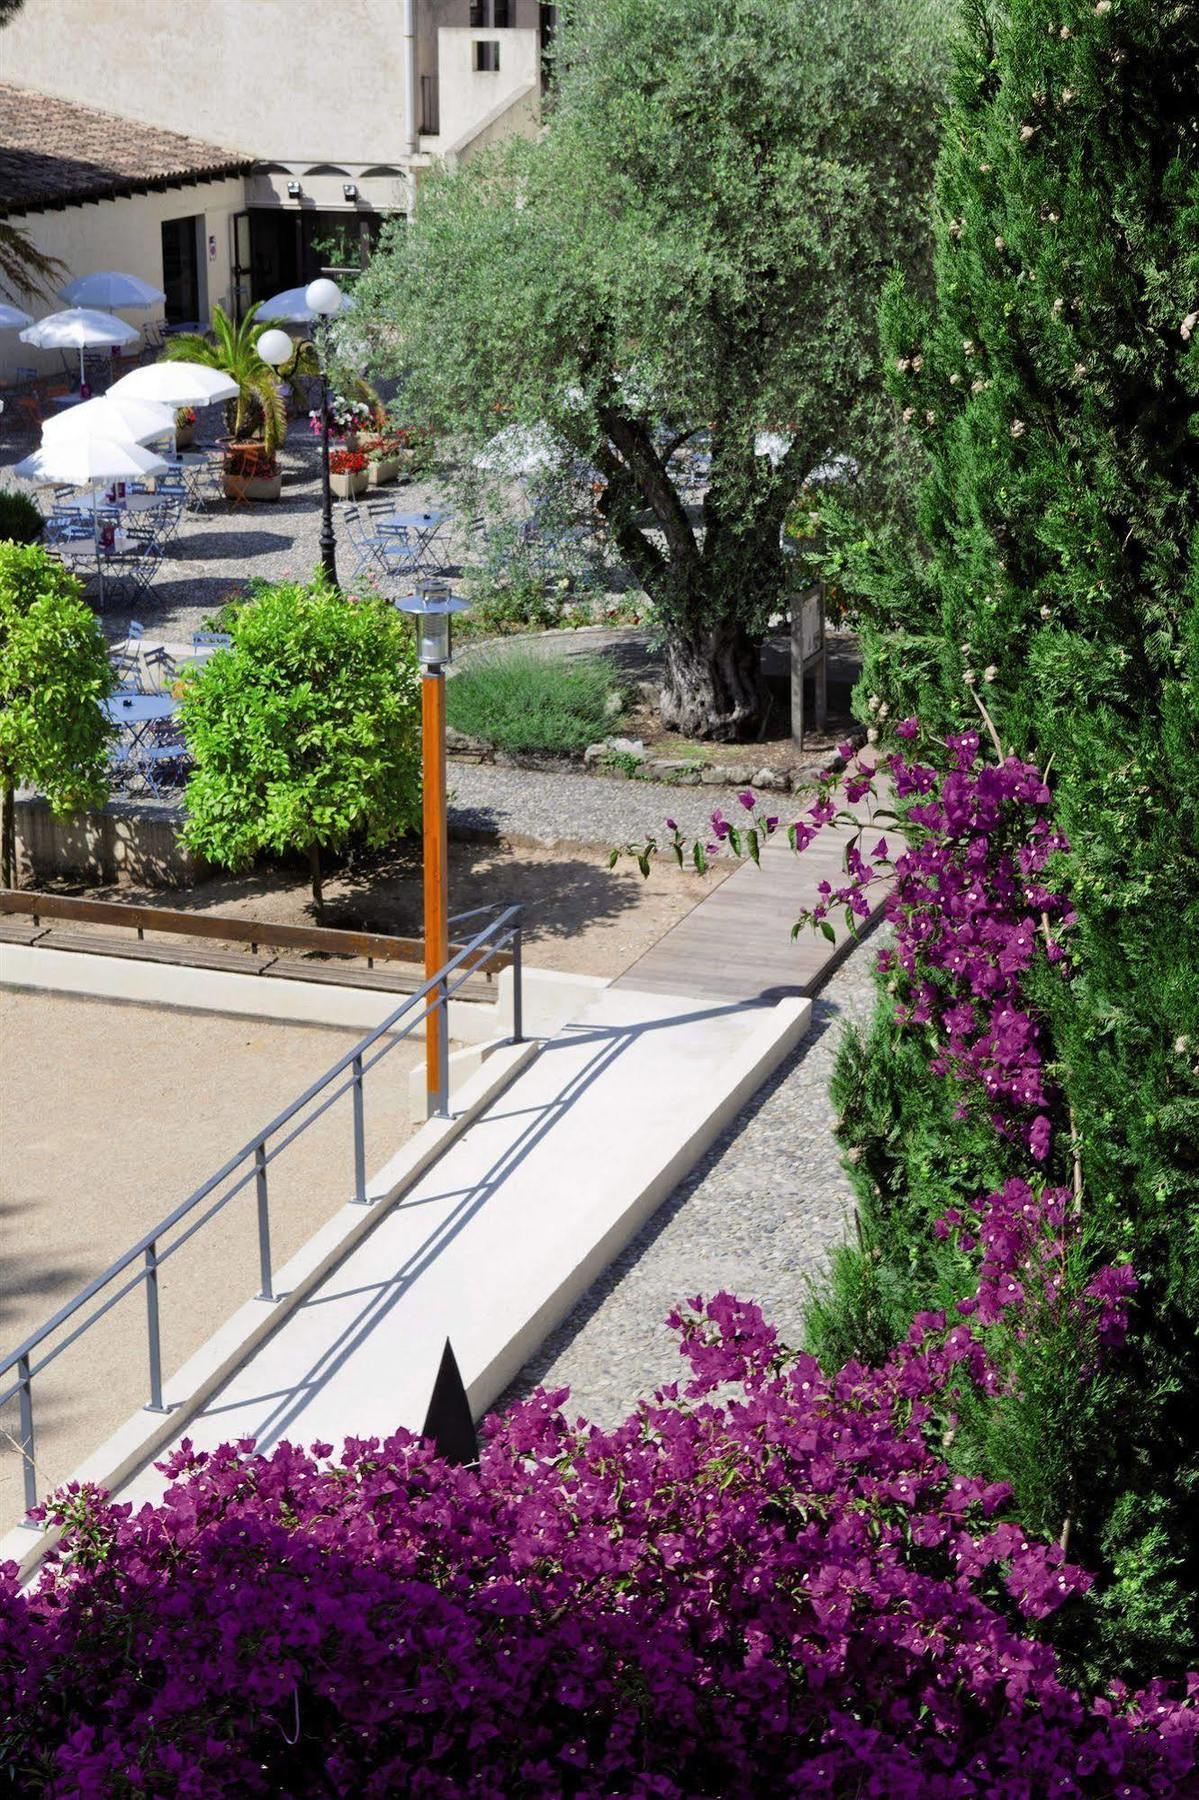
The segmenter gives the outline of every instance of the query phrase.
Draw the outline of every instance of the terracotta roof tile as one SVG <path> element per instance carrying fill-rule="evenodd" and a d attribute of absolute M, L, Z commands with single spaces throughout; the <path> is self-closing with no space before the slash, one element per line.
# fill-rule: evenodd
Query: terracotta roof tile
<path fill-rule="evenodd" d="M 34 210 L 123 195 L 141 189 L 220 178 L 249 170 L 254 160 L 248 154 L 5 83 L 0 83 L 0 212 Z"/>

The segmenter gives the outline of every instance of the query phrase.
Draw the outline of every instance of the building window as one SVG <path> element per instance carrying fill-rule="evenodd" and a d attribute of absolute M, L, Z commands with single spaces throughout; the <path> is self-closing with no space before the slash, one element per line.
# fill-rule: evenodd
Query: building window
<path fill-rule="evenodd" d="M 440 135 L 439 88 L 439 78 L 435 75 L 422 75 L 420 79 L 421 107 L 421 123 L 420 130 L 423 135 Z"/>
<path fill-rule="evenodd" d="M 500 67 L 500 46 L 498 42 L 479 40 L 474 45 L 474 68 L 476 72 L 498 72 Z"/>
<path fill-rule="evenodd" d="M 471 0 L 469 18 L 469 23 L 472 28 L 483 28 L 504 29 L 512 26 L 513 0 Z"/>

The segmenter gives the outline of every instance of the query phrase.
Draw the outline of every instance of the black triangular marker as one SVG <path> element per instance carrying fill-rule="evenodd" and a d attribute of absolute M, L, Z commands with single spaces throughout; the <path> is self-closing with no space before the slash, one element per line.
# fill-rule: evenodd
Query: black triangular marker
<path fill-rule="evenodd" d="M 478 1465 L 479 1447 L 468 1398 L 448 1336 L 422 1431 L 423 1436 L 432 1439 L 439 1453 L 447 1461 L 465 1468 Z"/>

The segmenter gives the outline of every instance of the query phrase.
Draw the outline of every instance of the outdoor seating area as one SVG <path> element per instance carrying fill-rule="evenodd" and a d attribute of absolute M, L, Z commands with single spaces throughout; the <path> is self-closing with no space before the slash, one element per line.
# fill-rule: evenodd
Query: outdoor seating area
<path fill-rule="evenodd" d="M 133 797 L 148 794 L 158 799 L 182 786 L 190 765 L 188 750 L 178 722 L 180 707 L 178 684 L 181 673 L 233 643 L 228 633 L 196 632 L 189 644 L 170 644 L 146 637 L 145 624 L 131 619 L 124 638 L 111 649 L 109 660 L 118 686 L 104 703 L 104 711 L 115 731 L 108 766 L 113 792 Z"/>
<path fill-rule="evenodd" d="M 336 512 L 349 546 L 356 558 L 350 578 L 368 577 L 377 583 L 395 582 L 404 591 L 419 577 L 440 576 L 453 572 L 451 545 L 453 516 L 445 510 L 405 511 L 390 499 L 382 497 L 374 500 L 344 503 Z"/>

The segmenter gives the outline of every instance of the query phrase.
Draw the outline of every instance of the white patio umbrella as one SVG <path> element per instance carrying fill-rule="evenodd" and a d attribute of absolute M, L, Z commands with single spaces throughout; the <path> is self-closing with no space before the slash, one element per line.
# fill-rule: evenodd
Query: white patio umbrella
<path fill-rule="evenodd" d="M 25 327 L 33 324 L 33 319 L 31 315 L 16 307 L 9 304 L 0 302 L 0 329 L 13 329 Z"/>
<path fill-rule="evenodd" d="M 474 467 L 515 477 L 530 474 L 555 462 L 559 454 L 553 437 L 547 426 L 527 427 L 513 424 L 501 430 L 473 460 Z"/>
<path fill-rule="evenodd" d="M 80 362 L 80 385 L 84 384 L 84 350 L 89 347 L 128 343 L 136 340 L 139 335 L 135 328 L 111 314 L 102 311 L 80 308 L 73 308 L 46 317 L 20 332 L 20 340 L 40 349 L 78 349 Z"/>
<path fill-rule="evenodd" d="M 321 316 L 308 304 L 306 287 L 302 286 L 283 291 L 262 304 L 256 318 L 260 322 L 271 322 L 302 324 L 311 323 Z M 354 302 L 351 296 L 343 293 L 338 311 L 339 315 L 353 308 Z"/>
<path fill-rule="evenodd" d="M 72 280 L 58 292 L 72 307 L 113 308 L 143 308 L 162 303 L 165 299 L 164 292 L 136 276 L 118 271 L 101 271 Z"/>
<path fill-rule="evenodd" d="M 111 389 L 108 394 L 84 402 L 45 422 L 42 429 L 43 444 L 47 444 L 80 434 L 106 438 L 118 442 L 142 444 L 175 431 L 175 413 L 172 408 L 156 403 L 116 394 Z"/>
<path fill-rule="evenodd" d="M 224 372 L 204 365 L 183 360 L 164 360 L 135 369 L 123 376 L 108 389 L 107 398 L 125 397 L 156 402 L 169 407 L 202 406 L 236 398 L 239 391 L 238 384 Z"/>
<path fill-rule="evenodd" d="M 99 557 L 98 491 L 101 484 L 136 479 L 165 472 L 168 466 L 164 458 L 134 443 L 81 432 L 63 437 L 56 436 L 15 466 L 15 474 L 30 480 L 91 488 L 93 496 L 93 534 L 102 605 L 104 598 L 103 572 Z"/>
<path fill-rule="evenodd" d="M 757 432 L 755 438 L 754 451 L 755 457 L 768 459 L 775 467 L 788 452 L 793 441 L 792 436 L 777 432 Z"/>

